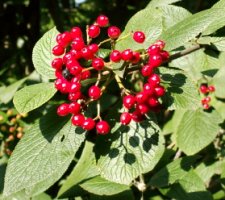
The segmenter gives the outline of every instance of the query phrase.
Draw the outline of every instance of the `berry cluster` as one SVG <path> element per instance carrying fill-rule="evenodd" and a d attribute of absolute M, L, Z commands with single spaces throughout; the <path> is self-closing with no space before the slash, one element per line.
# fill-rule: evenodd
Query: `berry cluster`
<path fill-rule="evenodd" d="M 159 40 L 154 44 L 150 46 L 147 50 L 142 51 L 132 51 L 131 49 L 127 49 L 121 52 L 112 48 L 113 49 L 109 56 L 110 62 L 105 62 L 105 60 L 98 56 L 99 46 L 105 42 L 115 43 L 121 33 L 120 29 L 115 26 L 109 26 L 107 29 L 107 33 L 109 38 L 98 44 L 91 42 L 100 35 L 102 27 L 107 27 L 109 24 L 109 20 L 107 16 L 101 15 L 96 20 L 96 22 L 88 27 L 86 31 L 87 35 L 87 42 L 84 41 L 82 30 L 78 27 L 74 27 L 69 31 L 58 34 L 56 38 L 57 45 L 52 48 L 52 53 L 55 57 L 51 64 L 55 71 L 56 80 L 55 81 L 55 86 L 57 90 L 68 97 L 68 102 L 60 105 L 57 110 L 57 114 L 60 116 L 65 116 L 69 114 L 72 114 L 71 120 L 73 125 L 82 127 L 83 129 L 88 131 L 96 128 L 97 133 L 104 135 L 110 132 L 110 127 L 107 121 L 102 120 L 100 110 L 100 106 L 97 106 L 97 115 L 94 119 L 89 117 L 85 117 L 84 113 L 87 108 L 89 103 L 97 100 L 99 105 L 99 100 L 107 84 L 100 86 L 101 82 L 101 76 L 106 70 L 114 77 L 116 76 L 110 66 L 112 63 L 116 63 L 122 61 L 128 65 L 133 64 L 141 66 L 140 74 L 148 81 L 144 85 L 142 91 L 134 95 L 132 92 L 126 95 L 123 100 L 123 104 L 126 109 L 131 111 L 134 107 L 135 109 L 132 114 L 125 112 L 121 115 L 121 123 L 126 126 L 132 119 L 139 123 L 150 110 L 154 111 L 158 109 L 160 105 L 158 99 L 164 95 L 165 91 L 164 87 L 160 85 L 160 76 L 153 72 L 154 70 L 169 58 L 169 53 L 163 50 L 165 43 Z M 142 44 L 145 40 L 145 34 L 141 31 L 135 31 L 137 32 L 130 33 L 135 41 Z M 82 81 L 96 76 L 97 82 L 89 87 L 87 93 L 85 93 Z"/>
<path fill-rule="evenodd" d="M 142 76 L 145 77 L 146 81 L 143 86 L 142 91 L 134 95 L 130 94 L 124 96 L 123 101 L 123 105 L 125 108 L 126 112 L 122 113 L 120 118 L 120 122 L 124 125 L 128 125 L 132 119 L 136 122 L 139 122 L 143 120 L 145 115 L 150 111 L 158 111 L 161 105 L 158 99 L 165 94 L 165 89 L 160 83 L 161 80 L 159 75 L 153 72 L 155 69 L 161 65 L 161 64 L 169 59 L 169 53 L 163 50 L 165 43 L 160 40 L 154 44 L 149 47 L 147 51 L 148 57 L 147 63 L 142 66 L 141 71 Z M 143 38 L 146 38 L 142 32 L 138 32 L 138 34 L 134 34 L 133 39 L 138 42 L 143 42 Z M 128 112 L 130 109 L 131 113 Z"/>
<path fill-rule="evenodd" d="M 213 93 L 215 91 L 215 87 L 213 85 L 209 86 L 206 84 L 202 84 L 199 89 L 202 94 L 204 94 L 204 97 L 201 101 L 202 105 L 205 110 L 208 110 L 210 108 L 210 104 L 209 104 L 211 100 L 211 96 L 210 98 L 209 93 Z"/>

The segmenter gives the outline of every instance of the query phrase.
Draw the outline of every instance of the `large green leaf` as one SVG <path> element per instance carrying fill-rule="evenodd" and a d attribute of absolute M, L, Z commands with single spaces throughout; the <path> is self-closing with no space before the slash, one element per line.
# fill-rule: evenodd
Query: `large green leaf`
<path fill-rule="evenodd" d="M 225 96 L 225 88 L 224 90 L 225 82 L 225 77 L 224 79 L 225 71 L 225 65 L 223 64 L 222 66 L 213 78 L 213 83 L 216 89 L 215 92 L 216 97 L 221 98 L 223 98 L 224 100 Z"/>
<path fill-rule="evenodd" d="M 219 51 L 225 51 L 225 37 L 201 37 L 200 39 L 199 37 L 198 43 L 200 44 L 204 44 L 211 45 Z"/>
<path fill-rule="evenodd" d="M 150 3 L 146 6 L 149 7 L 156 7 L 172 4 L 180 1 L 182 0 L 154 0 L 150 1 Z"/>
<path fill-rule="evenodd" d="M 88 180 L 83 183 L 81 183 L 81 187 L 85 190 L 91 193 L 98 195 L 105 195 L 109 196 L 120 193 L 127 191 L 130 191 L 130 187 L 126 185 L 116 183 L 112 182 L 109 181 L 99 176 L 93 178 L 89 180 Z"/>
<path fill-rule="evenodd" d="M 77 196 L 77 194 L 79 191 L 79 187 L 78 187 L 80 183 L 93 177 L 99 175 L 99 171 L 96 165 L 95 160 L 95 155 L 93 151 L 93 143 L 86 141 L 85 146 L 83 150 L 82 154 L 77 164 L 71 173 L 67 178 L 60 189 L 58 193 L 58 197 L 62 198 L 67 197 L 72 197 Z"/>
<path fill-rule="evenodd" d="M 54 83 L 40 83 L 38 84 L 37 84 L 25 87 L 17 92 L 16 93 L 13 100 L 15 106 L 18 112 L 22 113 L 26 113 L 39 107 L 45 103 L 54 96 L 54 95 L 57 91 L 55 88 Z"/>
<path fill-rule="evenodd" d="M 192 40 L 206 29 L 209 25 L 213 23 L 217 23 L 218 19 L 218 17 L 225 16 L 225 10 L 223 9 L 207 9 L 209 10 L 202 11 L 191 16 L 186 18 L 170 28 L 167 31 L 163 32 L 160 38 L 166 42 L 166 49 L 168 50 L 172 50 L 185 45 L 188 41 Z"/>
<path fill-rule="evenodd" d="M 176 134 L 176 138 L 178 147 L 185 153 L 188 155 L 192 155 L 195 154 L 204 148 L 208 145 L 214 140 L 220 129 L 220 128 L 219 124 L 223 121 L 222 120 L 220 116 L 216 111 L 212 111 L 211 113 L 206 112 L 201 109 L 195 111 L 189 110 L 186 111 L 181 120 L 179 125 L 178 126 Z"/>
<path fill-rule="evenodd" d="M 16 92 L 26 80 L 28 78 L 24 78 L 20 80 L 1 90 L 0 101 L 4 102 L 2 103 L 7 103 L 12 100 L 13 97 Z"/>
<path fill-rule="evenodd" d="M 149 182 L 150 185 L 157 187 L 164 187 L 174 183 L 181 179 L 189 172 L 192 167 L 193 163 L 195 162 L 197 157 L 196 156 L 192 156 L 190 157 L 186 157 L 178 159 L 170 163 L 155 174 L 152 177 Z"/>
<path fill-rule="evenodd" d="M 54 27 L 43 35 L 43 37 L 38 41 L 34 47 L 32 55 L 32 60 L 35 68 L 39 74 L 50 79 L 55 79 L 55 75 L 54 70 L 51 66 L 51 63 L 55 56 L 52 53 L 52 49 L 56 44 L 56 37 L 59 33 L 55 27 Z"/>
<path fill-rule="evenodd" d="M 4 195 L 7 196 L 22 191 L 28 196 L 36 195 L 44 191 L 59 179 L 64 173 L 73 159 L 76 151 L 77 151 L 84 139 L 84 131 L 71 125 L 71 121 L 67 122 L 68 118 L 63 119 L 63 118 L 57 116 L 55 109 L 53 109 L 33 125 L 18 144 L 9 160 L 6 173 L 4 189 Z"/>
<path fill-rule="evenodd" d="M 142 174 L 151 171 L 155 166 L 161 157 L 163 153 L 164 149 L 164 140 L 160 131 L 159 127 L 152 121 L 147 121 L 147 120 L 139 124 L 131 122 L 129 126 L 125 126 L 118 124 L 112 129 L 112 133 L 107 136 L 103 137 L 99 137 L 96 146 L 96 155 L 98 159 L 97 164 L 101 172 L 101 176 L 106 179 L 110 181 L 119 183 L 124 184 L 130 184 L 133 179 Z M 117 119 L 110 113 L 108 121 L 114 122 Z"/>
<path fill-rule="evenodd" d="M 164 86 L 165 86 L 167 91 L 165 96 L 163 98 L 163 102 L 167 105 L 170 110 L 179 109 L 191 109 L 195 110 L 200 107 L 200 98 L 197 87 L 192 80 L 187 74 L 180 70 L 166 69 L 168 68 L 160 67 L 160 72 Z"/>

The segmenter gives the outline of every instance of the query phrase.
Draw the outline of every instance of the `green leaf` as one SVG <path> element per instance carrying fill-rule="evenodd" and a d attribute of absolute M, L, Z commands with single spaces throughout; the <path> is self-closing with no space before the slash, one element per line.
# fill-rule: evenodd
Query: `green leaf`
<path fill-rule="evenodd" d="M 215 92 L 216 97 L 221 98 L 223 98 L 224 100 L 225 96 L 225 89 L 224 91 L 225 81 L 224 77 L 225 71 L 225 65 L 222 65 L 218 72 L 217 72 L 215 76 L 214 76 L 212 81 L 216 89 Z"/>
<path fill-rule="evenodd" d="M 163 32 L 160 38 L 166 42 L 166 49 L 168 50 L 172 50 L 185 45 L 188 41 L 192 40 L 201 33 L 209 27 L 209 25 L 213 23 L 217 23 L 218 19 L 218 17 L 223 16 L 224 16 L 224 9 L 208 9 L 210 10 L 205 10 L 186 18 L 170 28 L 167 31 Z"/>
<path fill-rule="evenodd" d="M 135 199 L 132 191 L 131 190 L 127 191 L 129 190 L 125 191 L 121 193 L 114 195 L 110 196 L 100 195 L 102 196 L 91 194 L 90 195 L 90 200 L 115 200 L 115 199 L 118 200 L 133 200 Z"/>
<path fill-rule="evenodd" d="M 55 108 L 43 117 L 32 126 L 17 145 L 11 157 L 10 157 L 6 172 L 4 191 L 4 195 L 7 196 L 22 191 L 28 196 L 31 196 L 39 194 L 47 189 L 59 179 L 64 173 L 73 159 L 75 154 L 83 141 L 85 137 L 83 131 L 79 128 L 72 127 L 71 121 L 67 122 L 68 118 L 63 119 L 57 116 Z"/>
<path fill-rule="evenodd" d="M 131 122 L 129 126 L 125 126 L 117 124 L 112 130 L 112 134 L 110 134 L 104 137 L 99 137 L 96 145 L 96 155 L 98 159 L 97 164 L 101 172 L 101 176 L 106 179 L 110 181 L 127 185 L 131 183 L 131 181 L 141 174 L 151 171 L 155 166 L 158 162 L 162 155 L 164 151 L 164 140 L 159 128 L 153 121 L 147 121 L 147 120 L 139 124 Z M 109 118 L 111 118 L 107 120 L 112 122 L 116 120 L 114 115 L 109 113 Z M 101 148 L 97 148 L 97 147 L 101 146 Z"/>
<path fill-rule="evenodd" d="M 97 53 L 97 56 L 102 58 L 105 59 L 106 58 L 110 55 L 111 51 L 110 49 L 106 49 L 100 48 Z"/>
<path fill-rule="evenodd" d="M 193 82 L 189 76 L 187 74 L 180 70 L 175 70 L 161 67 L 160 69 L 160 73 L 163 81 L 163 85 L 165 86 L 167 90 L 166 95 L 161 99 L 163 99 L 163 103 L 167 105 L 170 110 L 179 109 L 191 109 L 195 110 L 201 107 L 200 102 L 200 98 L 197 87 Z"/>
<path fill-rule="evenodd" d="M 46 193 L 42 193 L 38 195 L 31 198 L 33 199 L 30 200 L 52 200 L 52 198 L 48 195 Z"/>
<path fill-rule="evenodd" d="M 225 102 L 224 101 L 220 101 L 220 100 L 214 97 L 211 97 L 211 104 L 220 115 L 224 120 L 225 118 Z"/>
<path fill-rule="evenodd" d="M 99 176 L 98 176 L 86 181 L 80 185 L 83 189 L 91 193 L 98 195 L 105 195 L 110 196 L 116 194 L 121 193 L 125 191 L 129 191 L 130 189 L 130 187 L 126 185 L 116 183 L 112 182 L 109 181 Z"/>
<path fill-rule="evenodd" d="M 60 189 L 58 193 L 58 197 L 63 198 L 68 197 L 72 197 L 77 196 L 78 191 L 79 193 L 79 188 L 78 186 L 80 183 L 93 177 L 99 175 L 99 171 L 96 165 L 95 160 L 95 155 L 93 151 L 93 143 L 86 141 L 85 144 L 82 154 L 77 164 L 74 168 L 70 175 L 67 178 Z"/>
<path fill-rule="evenodd" d="M 211 45 L 216 49 L 219 51 L 225 51 L 225 37 L 202 37 L 198 39 L 198 43 L 201 44 Z"/>
<path fill-rule="evenodd" d="M 170 163 L 155 174 L 152 177 L 149 182 L 149 184 L 155 187 L 164 187 L 174 183 L 181 179 L 189 172 L 197 158 L 196 156 L 189 156 L 191 157 L 186 157 L 175 160 L 174 161 Z"/>
<path fill-rule="evenodd" d="M 32 86 L 27 86 L 17 92 L 16 93 L 13 100 L 15 106 L 18 112 L 22 113 L 26 113 L 35 109 L 39 107 L 51 99 L 57 91 L 55 88 L 54 83 L 38 83 L 40 84 L 30 85 Z"/>
<path fill-rule="evenodd" d="M 1 89 L 0 101 L 1 101 L 6 104 L 7 103 L 9 103 L 12 99 L 14 95 L 16 92 L 26 80 L 28 78 L 24 78 L 14 83 L 7 87 L 5 87 L 2 91 Z"/>
<path fill-rule="evenodd" d="M 220 129 L 219 125 L 222 121 L 221 117 L 220 116 L 216 111 L 212 111 L 211 113 L 204 112 L 204 111 L 200 109 L 195 111 L 189 110 L 187 110 L 183 116 L 177 129 L 176 136 L 177 144 L 180 149 L 185 153 L 188 155 L 192 155 L 195 154 L 204 148 L 208 145 L 214 140 Z"/>
<path fill-rule="evenodd" d="M 212 196 L 211 195 L 206 189 L 204 183 L 198 175 L 192 170 L 179 180 L 179 182 L 173 185 L 167 193 L 167 195 L 173 199 L 180 200 L 212 200 Z"/>
<path fill-rule="evenodd" d="M 38 73 L 47 78 L 51 79 L 55 79 L 55 70 L 51 67 L 51 63 L 52 61 L 55 57 L 52 53 L 52 48 L 57 44 L 56 41 L 56 37 L 59 33 L 55 27 L 54 27 L 43 35 L 43 37 L 38 41 L 34 47 L 32 55 L 32 59 L 34 66 Z"/>
<path fill-rule="evenodd" d="M 150 3 L 146 6 L 149 7 L 156 7 L 172 4 L 180 1 L 182 0 L 154 0 L 150 1 Z"/>

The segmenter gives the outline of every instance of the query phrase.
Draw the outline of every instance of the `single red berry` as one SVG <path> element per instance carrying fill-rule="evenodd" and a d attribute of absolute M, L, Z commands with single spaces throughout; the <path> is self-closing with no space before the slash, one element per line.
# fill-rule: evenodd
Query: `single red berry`
<path fill-rule="evenodd" d="M 121 124 L 126 125 L 128 125 L 131 121 L 131 114 L 127 112 L 125 112 L 121 114 L 120 119 Z"/>
<path fill-rule="evenodd" d="M 147 101 L 149 96 L 147 92 L 146 91 L 142 91 L 142 92 L 137 93 L 135 97 L 136 102 L 140 104 L 143 103 L 145 103 Z"/>
<path fill-rule="evenodd" d="M 55 88 L 58 90 L 62 89 L 61 88 L 61 87 L 63 80 L 62 78 L 57 78 L 54 83 L 55 84 Z"/>
<path fill-rule="evenodd" d="M 139 52 L 133 52 L 133 55 L 131 59 L 131 62 L 134 64 L 138 63 L 140 60 L 141 59 L 140 54 Z"/>
<path fill-rule="evenodd" d="M 207 102 L 206 104 L 203 104 L 203 108 L 206 110 L 207 110 L 211 107 L 210 106 Z"/>
<path fill-rule="evenodd" d="M 63 78 L 62 71 L 60 70 L 56 70 L 55 73 L 56 78 Z"/>
<path fill-rule="evenodd" d="M 79 76 L 74 76 L 71 80 L 70 82 L 72 83 L 70 84 L 80 82 L 81 78 L 81 76 L 77 75 Z"/>
<path fill-rule="evenodd" d="M 160 54 L 162 57 L 163 62 L 168 61 L 170 56 L 169 52 L 165 51 L 161 51 Z"/>
<path fill-rule="evenodd" d="M 63 65 L 63 61 L 62 58 L 56 58 L 52 61 L 51 65 L 54 69 L 59 70 L 61 70 Z"/>
<path fill-rule="evenodd" d="M 80 114 L 76 114 L 78 115 L 73 115 L 71 120 L 73 125 L 78 126 L 82 126 L 84 122 L 85 118 L 84 115 Z"/>
<path fill-rule="evenodd" d="M 143 115 L 137 110 L 136 110 L 132 113 L 131 117 L 132 115 L 132 120 L 136 122 L 140 122 L 144 120 L 145 119 L 144 115 Z"/>
<path fill-rule="evenodd" d="M 146 76 L 150 76 L 153 72 L 153 67 L 151 65 L 147 64 L 148 65 L 144 65 L 141 70 L 142 75 L 146 77 Z"/>
<path fill-rule="evenodd" d="M 96 100 L 100 98 L 101 94 L 101 89 L 97 86 L 94 85 L 90 87 L 88 91 L 88 94 L 90 98 Z"/>
<path fill-rule="evenodd" d="M 99 36 L 100 32 L 100 27 L 97 25 L 91 25 L 88 29 L 88 36 L 92 38 L 95 38 Z"/>
<path fill-rule="evenodd" d="M 90 78 L 91 74 L 92 73 L 88 70 L 84 71 L 81 73 L 81 80 L 85 80 L 89 78 Z"/>
<path fill-rule="evenodd" d="M 80 104 L 76 102 L 73 102 L 69 104 L 69 112 L 73 114 L 77 114 L 80 113 L 81 105 Z"/>
<path fill-rule="evenodd" d="M 83 94 L 79 91 L 74 93 L 69 93 L 68 98 L 70 101 L 78 101 L 76 100 L 81 99 L 82 95 Z"/>
<path fill-rule="evenodd" d="M 96 22 L 100 27 L 104 27 L 108 25 L 109 24 L 109 20 L 107 16 L 103 15 L 99 15 L 97 18 Z"/>
<path fill-rule="evenodd" d="M 137 105 L 136 109 L 143 115 L 147 114 L 149 111 L 150 110 L 148 105 L 146 104 L 137 104 Z"/>
<path fill-rule="evenodd" d="M 73 39 L 78 37 L 82 37 L 82 30 L 78 27 L 73 27 L 70 32 Z"/>
<path fill-rule="evenodd" d="M 149 64 L 154 68 L 155 68 L 161 65 L 163 61 L 162 56 L 160 54 L 156 54 L 154 55 L 150 55 L 149 58 Z"/>
<path fill-rule="evenodd" d="M 154 85 L 153 87 L 150 83 L 146 83 L 145 85 L 144 83 L 143 90 L 143 91 L 147 93 L 150 97 L 151 96 L 154 94 L 155 90 Z"/>
<path fill-rule="evenodd" d="M 79 37 L 75 37 L 77 38 L 74 38 L 71 44 L 72 49 L 79 51 L 83 48 L 84 48 L 85 44 L 83 38 Z"/>
<path fill-rule="evenodd" d="M 123 104 L 127 109 L 131 109 L 134 105 L 136 101 L 134 96 L 130 95 L 126 95 L 128 96 L 124 96 L 123 100 Z"/>
<path fill-rule="evenodd" d="M 101 121 L 99 121 L 96 125 L 96 127 L 97 133 L 101 135 L 105 135 L 109 133 L 110 131 L 110 127 L 108 123 L 109 122 L 107 122 L 103 120 Z"/>
<path fill-rule="evenodd" d="M 131 61 L 131 60 L 133 56 L 133 51 L 131 49 L 128 49 L 124 50 L 121 54 L 121 58 L 125 61 Z"/>
<path fill-rule="evenodd" d="M 158 98 L 152 97 L 151 96 L 148 100 L 148 105 L 151 107 L 157 107 L 159 105 L 159 101 L 156 99 Z"/>
<path fill-rule="evenodd" d="M 165 93 L 165 88 L 162 86 L 156 86 L 155 88 L 155 92 L 154 90 L 156 96 L 158 97 L 162 97 Z"/>
<path fill-rule="evenodd" d="M 203 98 L 201 101 L 203 105 L 206 104 L 207 104 L 211 101 L 211 97 L 208 96 L 208 97 Z"/>
<path fill-rule="evenodd" d="M 155 44 L 155 45 L 159 46 L 161 50 L 164 49 L 165 45 L 165 42 L 161 40 L 157 40 Z"/>
<path fill-rule="evenodd" d="M 94 55 L 92 51 L 87 47 L 85 47 L 81 49 L 81 53 L 83 58 L 87 60 L 92 59 L 93 59 Z"/>
<path fill-rule="evenodd" d="M 145 40 L 145 34 L 141 31 L 136 31 L 135 33 L 134 31 L 133 38 L 137 43 L 143 43 Z"/>
<path fill-rule="evenodd" d="M 55 46 L 54 46 L 52 50 L 52 54 L 56 56 L 59 56 L 63 54 L 65 50 L 64 47 L 60 46 L 61 45 L 57 45 Z"/>
<path fill-rule="evenodd" d="M 65 116 L 69 114 L 69 104 L 64 103 L 60 105 L 57 109 L 57 115 L 60 116 Z"/>
<path fill-rule="evenodd" d="M 71 43 L 73 38 L 72 37 L 70 33 L 71 32 L 65 32 L 61 34 L 61 41 L 60 45 L 64 46 L 62 47 L 66 47 L 70 44 L 68 43 Z"/>
<path fill-rule="evenodd" d="M 80 51 L 80 50 L 71 49 L 70 51 L 73 56 L 73 58 L 77 60 L 81 58 L 82 56 L 81 52 Z"/>
<path fill-rule="evenodd" d="M 62 42 L 61 43 L 62 33 L 59 33 L 56 37 L 56 42 L 60 45 Z"/>
<path fill-rule="evenodd" d="M 71 85 L 70 82 L 69 82 L 66 80 L 64 80 L 61 85 L 60 92 L 63 93 L 69 93 L 70 91 L 71 86 L 69 85 Z"/>
<path fill-rule="evenodd" d="M 94 128 L 95 126 L 95 122 L 92 118 L 88 118 L 84 120 L 82 126 L 83 129 L 88 131 Z"/>
<path fill-rule="evenodd" d="M 77 82 L 76 83 L 72 83 L 70 89 L 70 91 L 68 92 L 72 93 L 79 92 L 81 88 L 81 83 Z"/>
<path fill-rule="evenodd" d="M 155 45 L 151 45 L 148 49 L 147 51 L 149 55 L 152 55 L 159 54 L 161 50 L 160 47 L 154 44 Z"/>
<path fill-rule="evenodd" d="M 110 60 L 113 62 L 119 62 L 121 59 L 121 53 L 117 50 L 113 50 L 110 55 Z"/>
<path fill-rule="evenodd" d="M 111 26 L 110 28 L 109 26 L 107 33 L 108 31 L 108 36 L 113 39 L 116 39 L 120 36 L 121 32 L 119 28 L 115 26 Z"/>
<path fill-rule="evenodd" d="M 153 74 L 148 78 L 148 82 L 153 86 L 156 86 L 160 84 L 160 76 L 157 74 Z"/>
<path fill-rule="evenodd" d="M 82 71 L 83 69 L 77 61 L 70 61 L 72 62 L 68 61 L 66 65 L 67 67 L 67 68 L 71 74 L 75 76 L 79 75 Z"/>
<path fill-rule="evenodd" d="M 92 65 L 94 69 L 98 70 L 102 70 L 104 67 L 104 60 L 101 58 L 94 58 L 92 61 Z"/>
<path fill-rule="evenodd" d="M 66 63 L 70 61 L 71 63 L 73 60 L 77 60 L 73 57 L 75 56 L 70 52 L 66 53 L 63 57 L 63 63 L 66 64 L 68 64 Z"/>
<path fill-rule="evenodd" d="M 200 86 L 200 91 L 203 95 L 204 94 L 208 93 L 208 89 L 207 85 L 204 84 Z"/>
<path fill-rule="evenodd" d="M 210 92 L 214 92 L 215 91 L 215 87 L 211 85 L 212 86 L 208 86 L 208 91 Z"/>
<path fill-rule="evenodd" d="M 89 50 L 94 54 L 98 52 L 99 48 L 97 44 L 93 43 L 94 44 L 90 44 L 88 47 Z"/>

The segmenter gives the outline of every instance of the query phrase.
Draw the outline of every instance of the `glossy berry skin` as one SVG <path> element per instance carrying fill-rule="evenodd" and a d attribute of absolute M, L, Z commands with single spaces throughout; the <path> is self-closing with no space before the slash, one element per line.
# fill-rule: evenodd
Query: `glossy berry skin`
<path fill-rule="evenodd" d="M 80 91 L 81 87 L 81 83 L 79 82 L 75 82 L 77 83 L 73 83 L 71 84 L 69 92 L 71 93 L 75 93 Z"/>
<path fill-rule="evenodd" d="M 88 131 L 94 128 L 95 126 L 95 122 L 92 118 L 88 118 L 84 120 L 82 126 L 83 129 Z"/>
<path fill-rule="evenodd" d="M 211 107 L 210 106 L 208 103 L 204 103 L 206 104 L 203 104 L 203 108 L 206 110 L 207 110 Z"/>
<path fill-rule="evenodd" d="M 73 125 L 78 126 L 82 126 L 84 122 L 85 118 L 84 115 L 80 114 L 76 114 L 78 115 L 73 115 L 71 120 Z"/>
<path fill-rule="evenodd" d="M 62 45 L 57 45 L 55 46 L 54 46 L 52 50 L 52 54 L 56 56 L 59 56 L 63 54 L 65 50 L 64 47 L 60 46 Z"/>
<path fill-rule="evenodd" d="M 208 86 L 208 91 L 210 92 L 214 92 L 215 91 L 215 87 L 211 85 L 212 86 Z"/>
<path fill-rule="evenodd" d="M 65 116 L 69 114 L 69 104 L 64 103 L 60 105 L 57 109 L 57 115 L 60 116 Z"/>
<path fill-rule="evenodd" d="M 136 102 L 139 104 L 145 103 L 148 99 L 149 96 L 147 92 L 143 91 L 138 93 L 137 93 L 135 97 Z"/>
<path fill-rule="evenodd" d="M 168 61 L 170 56 L 169 52 L 165 51 L 161 51 L 160 54 L 162 58 L 163 62 Z"/>
<path fill-rule="evenodd" d="M 125 112 L 121 114 L 120 119 L 121 124 L 126 125 L 128 125 L 131 121 L 131 114 L 127 112 Z"/>
<path fill-rule="evenodd" d="M 88 91 L 88 94 L 91 99 L 96 100 L 100 98 L 101 94 L 101 89 L 97 86 L 94 85 L 90 87 Z"/>
<path fill-rule="evenodd" d="M 100 32 L 100 27 L 97 25 L 91 25 L 88 29 L 88 36 L 92 38 L 95 38 L 99 36 Z"/>
<path fill-rule="evenodd" d="M 94 69 L 98 70 L 102 70 L 104 67 L 104 60 L 101 58 L 94 58 L 92 61 L 92 65 Z"/>
<path fill-rule="evenodd" d="M 108 31 L 108 36 L 112 39 L 116 39 L 120 36 L 121 32 L 119 28 L 115 26 L 112 26 L 108 28 L 107 33 Z"/>
<path fill-rule="evenodd" d="M 148 49 L 147 51 L 149 55 L 152 55 L 159 54 L 161 50 L 159 46 L 157 45 L 151 45 Z"/>
<path fill-rule="evenodd" d="M 103 120 L 101 121 L 99 121 L 96 125 L 96 129 L 97 133 L 101 135 L 105 135 L 109 133 L 110 131 L 110 127 L 108 123 L 109 122 L 107 122 Z"/>
<path fill-rule="evenodd" d="M 77 37 L 72 41 L 71 45 L 72 49 L 79 51 L 83 48 L 84 48 L 85 44 L 83 38 L 79 37 Z"/>
<path fill-rule="evenodd" d="M 126 95 L 128 96 L 124 96 L 123 101 L 124 108 L 125 106 L 127 109 L 131 109 L 134 105 L 136 101 L 134 96 L 130 95 Z"/>
<path fill-rule="evenodd" d="M 149 64 L 154 68 L 155 68 L 161 65 L 163 61 L 162 56 L 159 54 L 154 54 L 156 55 L 151 55 L 149 58 Z"/>
<path fill-rule="evenodd" d="M 117 50 L 113 50 L 110 55 L 110 60 L 113 62 L 120 62 L 121 58 L 121 53 Z"/>
<path fill-rule="evenodd" d="M 145 117 L 137 110 L 136 110 L 132 113 L 131 117 L 132 115 L 132 120 L 136 122 L 140 122 L 144 120 Z"/>
<path fill-rule="evenodd" d="M 85 80 L 89 78 L 90 78 L 91 74 L 91 73 L 88 69 L 87 71 L 83 71 L 81 74 L 81 80 Z"/>
<path fill-rule="evenodd" d="M 143 91 L 147 93 L 150 97 L 151 96 L 155 93 L 155 89 L 150 83 L 146 83 L 145 85 L 144 83 L 143 90 Z"/>
<path fill-rule="evenodd" d="M 203 98 L 201 101 L 203 105 L 209 103 L 211 101 L 211 97 L 208 96 L 208 97 Z"/>
<path fill-rule="evenodd" d="M 78 101 L 76 100 L 81 99 L 82 95 L 83 94 L 79 91 L 77 92 L 73 92 L 75 93 L 70 92 L 68 96 L 68 99 L 71 101 Z"/>
<path fill-rule="evenodd" d="M 148 65 L 144 65 L 141 70 L 141 73 L 144 77 L 149 76 L 153 73 L 153 67 L 151 65 L 147 64 Z"/>
<path fill-rule="evenodd" d="M 160 84 L 160 76 L 157 74 L 153 74 L 148 78 L 148 82 L 153 86 L 156 86 Z"/>
<path fill-rule="evenodd" d="M 133 51 L 131 49 L 128 49 L 124 50 L 121 54 L 121 58 L 125 61 L 131 61 L 133 56 Z"/>
<path fill-rule="evenodd" d="M 99 48 L 97 44 L 93 43 L 94 44 L 90 44 L 88 47 L 89 50 L 94 54 L 98 52 Z"/>
<path fill-rule="evenodd" d="M 165 48 L 165 42 L 161 40 L 157 40 L 155 44 L 155 45 L 159 46 L 161 50 Z"/>
<path fill-rule="evenodd" d="M 134 64 L 138 63 L 140 60 L 141 59 L 140 54 L 139 52 L 133 52 L 132 59 L 131 57 L 131 62 Z"/>
<path fill-rule="evenodd" d="M 80 113 L 81 105 L 80 104 L 76 102 L 73 102 L 69 104 L 69 112 L 73 114 L 77 114 Z"/>
<path fill-rule="evenodd" d="M 146 104 L 137 104 L 137 108 L 136 108 L 138 111 L 139 112 L 143 115 L 147 114 L 149 111 L 150 110 L 148 105 Z"/>
<path fill-rule="evenodd" d="M 81 54 L 84 59 L 88 60 L 93 58 L 94 56 L 93 52 L 87 47 L 85 47 L 81 49 Z"/>
<path fill-rule="evenodd" d="M 51 65 L 54 69 L 59 70 L 61 70 L 63 65 L 63 61 L 62 58 L 56 58 L 52 61 Z"/>
<path fill-rule="evenodd" d="M 82 37 L 82 30 L 78 27 L 73 27 L 70 32 L 73 39 L 77 37 Z"/>
<path fill-rule="evenodd" d="M 150 97 L 148 100 L 148 105 L 151 107 L 157 107 L 159 105 L 159 101 L 154 97 Z"/>
<path fill-rule="evenodd" d="M 157 97 L 162 97 L 165 93 L 165 88 L 162 86 L 157 86 L 156 88 L 155 86 L 154 93 Z"/>
<path fill-rule="evenodd" d="M 201 85 L 200 88 L 200 92 L 203 94 L 207 94 L 208 93 L 208 89 L 207 85 Z"/>
<path fill-rule="evenodd" d="M 136 31 L 135 33 L 134 31 L 133 37 L 134 41 L 136 41 L 138 43 L 143 43 L 145 40 L 145 34 L 141 31 Z"/>
<path fill-rule="evenodd" d="M 71 41 L 72 43 L 72 37 L 70 33 L 71 32 L 65 32 L 61 34 L 60 43 L 60 45 L 64 46 L 62 47 L 67 47 L 68 46 Z"/>
<path fill-rule="evenodd" d="M 107 16 L 103 15 L 99 15 L 96 20 L 96 22 L 100 27 L 104 27 L 108 25 L 109 24 L 109 20 Z"/>

